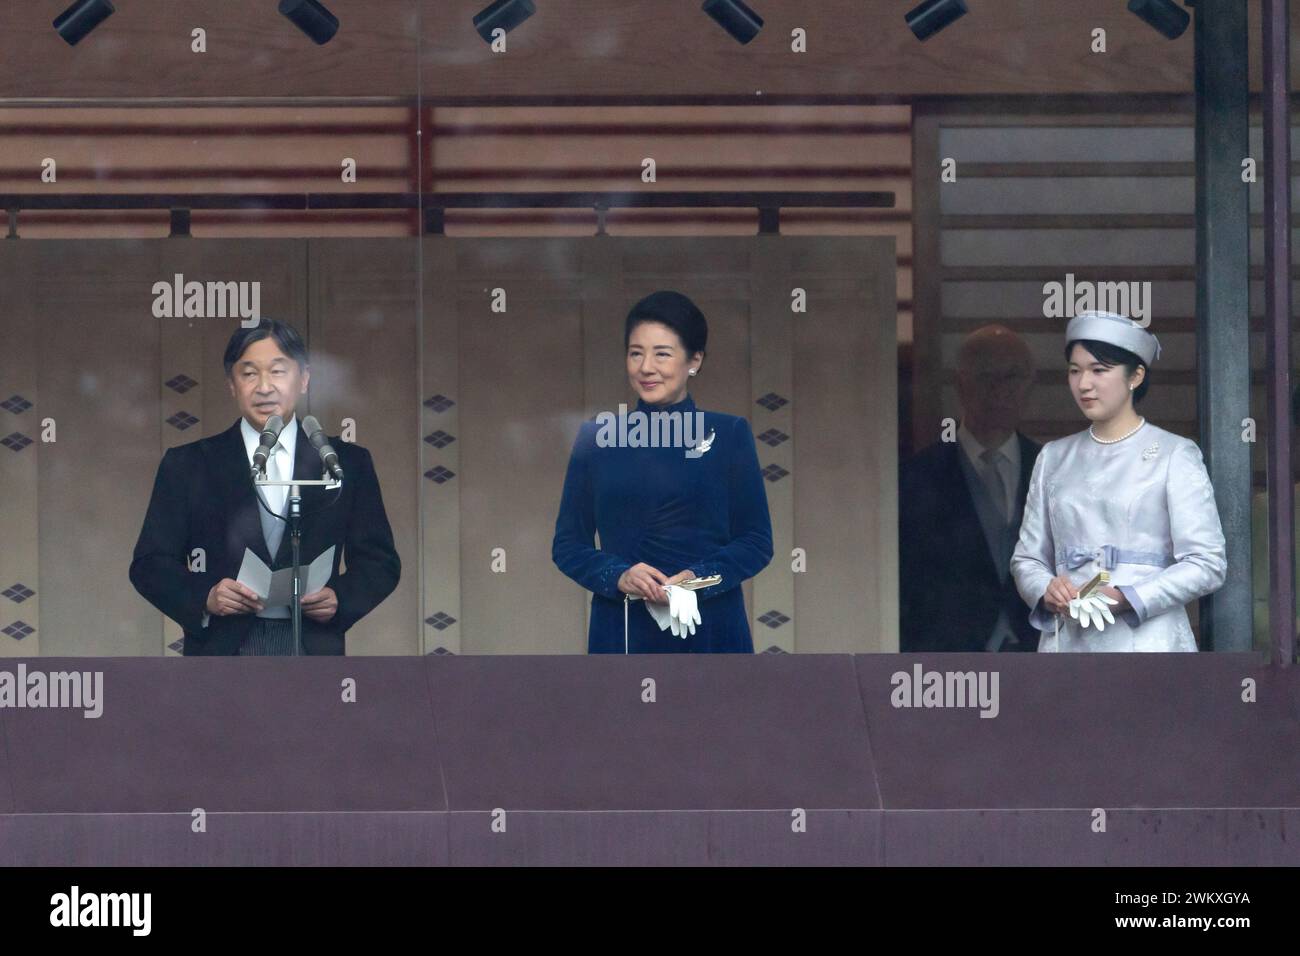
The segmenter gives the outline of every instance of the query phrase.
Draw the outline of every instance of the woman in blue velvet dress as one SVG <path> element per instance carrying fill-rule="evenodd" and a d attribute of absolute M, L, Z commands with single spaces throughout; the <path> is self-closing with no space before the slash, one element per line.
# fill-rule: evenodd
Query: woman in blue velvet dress
<path fill-rule="evenodd" d="M 643 653 L 704 652 L 752 653 L 753 646 L 740 585 L 765 567 L 772 558 L 772 536 L 765 489 L 751 429 L 745 418 L 697 409 L 686 388 L 703 361 L 707 336 L 706 320 L 689 298 L 676 292 L 660 290 L 634 305 L 625 326 L 627 376 L 638 398 L 635 410 L 616 423 L 616 413 L 604 413 L 582 425 L 568 465 L 552 548 L 553 561 L 562 572 L 593 594 L 588 646 L 589 653 L 622 653 L 626 650 Z M 695 591 L 700 621 L 692 634 L 677 635 L 660 627 L 645 601 L 667 608 L 665 587 L 688 579 L 721 575 L 720 583 Z M 625 603 L 625 595 L 644 599 Z"/>

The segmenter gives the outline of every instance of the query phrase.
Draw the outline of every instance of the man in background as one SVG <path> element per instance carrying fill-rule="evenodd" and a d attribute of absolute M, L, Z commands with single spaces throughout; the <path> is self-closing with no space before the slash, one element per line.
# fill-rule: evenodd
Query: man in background
<path fill-rule="evenodd" d="M 1252 495 L 1252 564 L 1253 616 L 1253 646 L 1256 651 L 1267 652 L 1272 646 L 1270 631 L 1270 570 L 1271 560 L 1268 535 L 1268 492 L 1266 488 Z M 1292 444 L 1300 442 L 1300 384 L 1293 389 L 1291 406 Z M 1293 624 L 1293 660 L 1300 656 L 1300 619 Z M 1296 540 L 1300 542 L 1300 507 L 1294 510 Z M 1300 594 L 1300 561 L 1293 561 L 1296 585 Z M 1300 500 L 1300 474 L 1293 474 L 1293 483 L 1296 490 L 1295 497 Z"/>
<path fill-rule="evenodd" d="M 957 358 L 957 393 L 962 415 L 954 441 L 936 441 L 902 464 L 899 479 L 900 552 L 900 651 L 1036 651 L 1038 637 L 1010 576 L 1009 564 L 1019 533 L 1030 476 L 1040 446 L 1017 431 L 1034 372 L 1032 354 L 1023 339 L 1007 327 L 994 324 L 978 328 L 963 341 Z"/>

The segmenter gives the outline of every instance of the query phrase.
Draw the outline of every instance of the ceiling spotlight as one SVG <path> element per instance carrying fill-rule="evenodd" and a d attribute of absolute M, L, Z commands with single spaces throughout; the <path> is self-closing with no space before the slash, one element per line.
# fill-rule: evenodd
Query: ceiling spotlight
<path fill-rule="evenodd" d="M 70 45 L 75 45 L 116 10 L 108 0 L 80 0 L 63 11 L 53 22 L 53 26 L 62 38 Z"/>
<path fill-rule="evenodd" d="M 305 34 L 318 45 L 323 45 L 333 38 L 339 27 L 339 20 L 317 0 L 280 0 L 278 11 L 293 23 Z"/>
<path fill-rule="evenodd" d="M 476 30 L 485 42 L 491 44 L 494 38 L 492 33 L 499 29 L 504 33 L 508 33 L 536 13 L 536 6 L 533 0 L 496 0 L 473 17 L 473 22 Z"/>
<path fill-rule="evenodd" d="M 761 31 L 764 20 L 741 0 L 705 0 L 702 10 L 726 30 L 733 38 L 742 44 L 747 44 Z"/>
<path fill-rule="evenodd" d="M 1190 22 L 1190 16 L 1187 11 L 1172 0 L 1129 0 L 1127 6 L 1129 11 L 1138 16 L 1168 39 L 1176 39 L 1184 33 Z"/>
<path fill-rule="evenodd" d="M 964 0 L 926 0 L 905 15 L 906 23 L 918 40 L 923 41 L 943 29 L 969 11 Z"/>

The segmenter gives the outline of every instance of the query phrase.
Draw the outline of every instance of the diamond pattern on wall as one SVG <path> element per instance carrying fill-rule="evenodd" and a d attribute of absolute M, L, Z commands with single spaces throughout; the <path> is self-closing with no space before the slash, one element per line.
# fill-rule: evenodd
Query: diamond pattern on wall
<path fill-rule="evenodd" d="M 456 440 L 453 436 L 441 430 L 438 430 L 425 437 L 424 440 L 435 447 L 440 449 Z"/>
<path fill-rule="evenodd" d="M 173 651 L 179 654 L 183 654 L 184 640 L 181 638 L 167 645 L 168 649 Z"/>
<path fill-rule="evenodd" d="M 756 400 L 756 403 L 770 411 L 773 411 L 789 403 L 787 399 L 773 392 L 769 392 Z"/>
<path fill-rule="evenodd" d="M 179 393 L 183 394 L 196 386 L 198 382 L 183 374 L 179 374 L 165 382 L 166 387 L 170 388 Z"/>
<path fill-rule="evenodd" d="M 440 413 L 453 406 L 455 402 L 449 398 L 440 394 L 436 394 L 423 402 L 424 406 L 436 412 Z"/>
<path fill-rule="evenodd" d="M 0 402 L 0 407 L 15 414 L 18 414 L 33 406 L 32 404 L 20 395 L 15 394 L 3 402 Z"/>
<path fill-rule="evenodd" d="M 444 483 L 454 477 L 455 473 L 441 466 L 437 466 L 423 473 L 425 477 L 439 484 Z"/>
<path fill-rule="evenodd" d="M 186 430 L 199 422 L 198 418 L 183 410 L 177 412 L 166 419 L 166 423 L 179 430 Z"/>
<path fill-rule="evenodd" d="M 438 612 L 430 617 L 425 619 L 425 623 L 430 625 L 439 630 L 444 630 L 452 624 L 456 622 L 455 618 L 442 612 Z"/>
<path fill-rule="evenodd" d="M 756 619 L 770 628 L 777 628 L 787 623 L 792 619 L 776 610 L 770 610 Z"/>
<path fill-rule="evenodd" d="M 20 433 L 14 432 L 0 440 L 0 445 L 6 447 L 15 452 L 20 452 L 28 445 L 32 444 L 32 440 Z"/>
<path fill-rule="evenodd" d="M 18 620 L 4 628 L 0 629 L 0 633 L 5 634 L 17 640 L 21 640 L 35 632 L 34 628 L 22 621 Z"/>
<path fill-rule="evenodd" d="M 762 474 L 765 479 L 771 482 L 776 482 L 789 475 L 789 471 L 776 464 L 771 464 L 762 469 Z"/>
<path fill-rule="evenodd" d="M 21 583 L 15 583 L 0 593 L 5 597 L 16 603 L 21 603 L 36 593 Z"/>
<path fill-rule="evenodd" d="M 757 436 L 758 440 L 764 442 L 770 446 L 775 447 L 788 440 L 789 436 L 782 432 L 776 429 L 769 429 Z"/>

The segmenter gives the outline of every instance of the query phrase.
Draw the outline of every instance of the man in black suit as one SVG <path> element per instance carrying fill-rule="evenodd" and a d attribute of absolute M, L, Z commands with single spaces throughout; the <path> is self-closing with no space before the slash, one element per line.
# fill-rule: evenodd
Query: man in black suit
<path fill-rule="evenodd" d="M 901 465 L 899 482 L 900 548 L 900 651 L 1036 651 L 1038 638 L 1008 570 L 1018 536 L 1032 468 L 1041 447 L 1018 432 L 1018 423 L 1033 376 L 1033 357 L 1024 340 L 1003 325 L 988 325 L 974 331 L 963 342 L 958 356 L 957 391 L 963 415 L 955 436 L 929 446 Z"/>
<path fill-rule="evenodd" d="M 184 628 L 184 655 L 295 654 L 289 606 L 264 607 L 257 594 L 236 580 L 247 547 L 274 571 L 292 564 L 286 486 L 256 488 L 252 478 L 252 458 L 267 420 L 277 414 L 286 423 L 266 465 L 268 477 L 321 479 L 322 457 L 301 431 L 294 413 L 299 397 L 307 393 L 310 373 L 306 348 L 298 332 L 286 323 L 263 319 L 256 327 L 235 330 L 224 355 L 227 385 L 242 417 L 223 433 L 166 450 L 162 459 L 130 569 L 130 580 L 142 596 Z M 396 588 L 401 570 L 371 457 L 366 448 L 332 438 L 345 477 L 339 490 L 313 486 L 301 487 L 301 563 L 304 567 L 330 546 L 335 546 L 331 576 L 324 588 L 302 597 L 302 654 L 343 655 L 345 632 Z M 190 557 L 200 548 L 207 567 L 191 571 Z M 269 514 L 257 501 L 259 493 L 279 517 Z"/>

